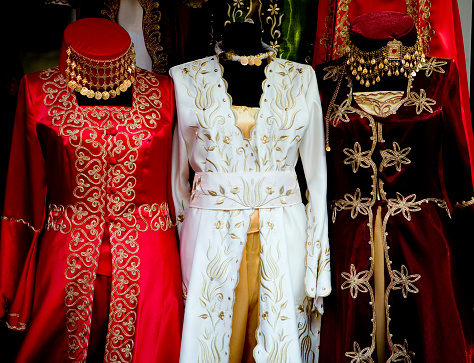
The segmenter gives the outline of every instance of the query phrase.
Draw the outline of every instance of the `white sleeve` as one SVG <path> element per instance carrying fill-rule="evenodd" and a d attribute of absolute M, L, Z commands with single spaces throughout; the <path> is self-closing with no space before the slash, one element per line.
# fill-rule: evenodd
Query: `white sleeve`
<path fill-rule="evenodd" d="M 330 252 L 328 236 L 326 156 L 324 138 L 323 118 L 316 77 L 313 68 L 307 67 L 310 75 L 309 85 L 306 95 L 306 101 L 309 112 L 309 124 L 303 138 L 299 149 L 308 188 L 307 192 L 308 202 L 306 209 L 307 219 L 307 242 L 305 287 L 307 295 L 314 298 L 314 307 L 323 314 L 322 297 L 329 295 L 331 291 L 330 264 Z"/>
<path fill-rule="evenodd" d="M 176 81 L 173 77 L 175 84 L 176 100 L 177 120 L 173 134 L 171 182 L 172 184 L 172 193 L 176 216 L 176 222 L 179 236 L 181 232 L 181 225 L 184 220 L 186 212 L 189 206 L 190 197 L 191 193 L 189 181 L 189 157 L 186 142 L 183 134 L 181 128 L 183 121 L 181 118 L 179 92 L 180 86 L 176 85 Z M 173 76 L 172 72 L 169 73 Z"/>

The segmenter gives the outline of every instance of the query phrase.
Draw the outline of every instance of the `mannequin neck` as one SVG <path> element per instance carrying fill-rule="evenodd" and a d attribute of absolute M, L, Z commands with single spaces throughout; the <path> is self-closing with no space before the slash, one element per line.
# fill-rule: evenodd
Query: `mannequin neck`
<path fill-rule="evenodd" d="M 221 57 L 224 70 L 224 77 L 228 85 L 227 91 L 232 97 L 234 105 L 238 105 L 252 107 L 258 107 L 262 91 L 262 83 L 265 78 L 265 67 L 268 61 L 264 58 L 261 65 L 243 65 L 238 61 L 226 60 L 225 57 Z M 248 57 L 267 52 L 261 41 L 261 31 L 255 24 L 249 23 L 232 23 L 225 27 L 222 37 L 221 49 L 225 52 L 232 50 L 236 55 Z"/>

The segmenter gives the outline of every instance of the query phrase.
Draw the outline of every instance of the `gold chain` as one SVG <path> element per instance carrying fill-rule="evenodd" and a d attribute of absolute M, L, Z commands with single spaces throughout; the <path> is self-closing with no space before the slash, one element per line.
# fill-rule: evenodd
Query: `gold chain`
<path fill-rule="evenodd" d="M 425 62 L 425 57 L 423 51 L 422 40 L 419 34 L 416 43 L 412 46 L 405 46 L 399 41 L 395 39 L 388 42 L 386 46 L 374 51 L 362 51 L 349 40 L 346 47 L 346 51 L 347 59 L 346 63 L 350 68 L 350 72 L 361 85 L 369 86 L 381 81 L 381 79 L 384 75 L 391 76 L 398 76 L 403 74 L 407 78 L 413 78 L 423 62 Z"/>

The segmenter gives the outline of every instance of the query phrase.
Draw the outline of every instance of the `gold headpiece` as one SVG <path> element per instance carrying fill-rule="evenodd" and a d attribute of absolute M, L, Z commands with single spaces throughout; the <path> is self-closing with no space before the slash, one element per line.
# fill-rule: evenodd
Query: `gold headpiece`
<path fill-rule="evenodd" d="M 136 67 L 135 62 L 135 54 L 132 42 L 129 49 L 121 56 L 111 60 L 99 60 L 91 59 L 82 55 L 69 46 L 67 50 L 67 64 L 66 73 L 68 80 L 68 87 L 89 98 L 95 97 L 97 100 L 113 98 L 125 91 L 134 83 Z"/>
<path fill-rule="evenodd" d="M 398 40 L 394 40 L 388 41 L 387 45 L 379 49 L 372 51 L 362 51 L 349 40 L 346 47 L 347 64 L 350 68 L 351 73 L 360 84 L 368 87 L 380 81 L 384 75 L 390 76 L 394 75 L 397 76 L 402 74 L 408 78 L 413 78 L 423 62 L 425 62 L 425 57 L 423 52 L 421 36 L 418 35 L 416 43 L 412 46 L 405 46 Z"/>

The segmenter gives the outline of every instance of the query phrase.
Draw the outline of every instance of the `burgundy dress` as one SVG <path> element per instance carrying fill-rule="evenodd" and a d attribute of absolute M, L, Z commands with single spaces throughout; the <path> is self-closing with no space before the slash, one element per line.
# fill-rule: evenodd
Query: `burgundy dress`
<path fill-rule="evenodd" d="M 347 76 L 344 58 L 322 66 L 319 80 L 331 151 L 327 152 L 329 182 L 328 195 L 332 217 L 329 234 L 333 258 L 331 267 L 333 292 L 325 301 L 325 312 L 322 325 L 320 355 L 321 362 L 376 362 L 376 322 L 374 290 L 374 233 L 376 210 L 381 207 L 382 239 L 384 254 L 386 349 L 385 362 L 470 362 L 471 340 L 468 327 L 471 318 L 458 289 L 462 282 L 458 274 L 461 269 L 457 253 L 470 251 L 472 242 L 467 239 L 456 240 L 453 225 L 464 214 L 472 215 L 473 194 L 468 151 L 460 111 L 458 77 L 455 63 L 449 60 L 429 58 L 405 92 L 396 112 L 385 117 L 373 116 L 362 110 L 353 99 L 351 80 Z M 472 289 L 472 284 L 461 287 Z"/>

